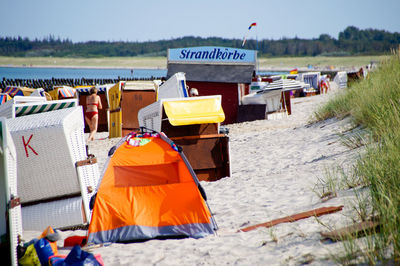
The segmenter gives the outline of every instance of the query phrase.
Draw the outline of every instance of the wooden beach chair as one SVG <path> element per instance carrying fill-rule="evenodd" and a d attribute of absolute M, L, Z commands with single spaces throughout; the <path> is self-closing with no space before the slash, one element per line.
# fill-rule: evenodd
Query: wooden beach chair
<path fill-rule="evenodd" d="M 8 125 L 16 147 L 18 162 L 18 192 L 21 198 L 22 208 L 22 220 L 24 230 L 42 230 L 48 226 L 55 228 L 65 228 L 86 225 L 90 220 L 89 202 L 99 178 L 99 173 L 96 158 L 88 158 L 84 134 L 83 110 L 81 106 L 74 106 L 67 108 L 69 101 L 65 102 L 64 109 L 20 116 L 7 120 Z M 48 101 L 47 105 L 51 106 L 54 101 Z M 31 107 L 30 102 L 25 105 Z M 47 106 L 40 106 L 45 110 Z"/>
<path fill-rule="evenodd" d="M 87 106 L 86 102 L 86 98 L 90 95 L 90 90 L 92 87 L 96 87 L 98 92 L 97 94 L 100 98 L 103 108 L 98 110 L 98 125 L 97 132 L 108 132 L 109 126 L 110 117 L 109 113 L 110 109 L 107 107 L 110 107 L 109 101 L 108 92 L 115 84 L 102 84 L 104 85 L 88 86 L 77 86 L 73 88 L 76 89 L 77 98 L 79 102 L 79 105 L 83 106 L 85 111 Z M 89 134 L 90 130 L 89 126 L 86 122 L 85 128 L 85 132 Z M 135 104 L 128 103 L 134 106 Z"/>
<path fill-rule="evenodd" d="M 224 177 L 231 177 L 229 146 L 229 137 L 225 134 L 220 133 L 220 124 L 225 118 L 225 114 L 222 108 L 220 95 L 207 96 L 176 98 L 167 98 L 161 99 L 139 110 L 138 115 L 139 125 L 159 132 L 163 132 L 178 145 L 182 147 L 184 152 L 196 174 L 200 180 L 215 181 Z"/>
<path fill-rule="evenodd" d="M 53 90 L 49 91 L 49 95 L 50 95 L 52 100 L 56 100 L 67 99 L 76 98 L 77 94 L 76 93 L 76 89 L 69 86 L 65 86 L 65 85 L 63 86 L 54 86 Z"/>
<path fill-rule="evenodd" d="M 108 129 L 110 138 L 125 136 L 126 135 L 139 127 L 138 117 L 138 113 L 140 109 L 156 101 L 157 84 L 153 81 L 122 81 L 117 83 L 107 91 L 107 97 L 109 105 L 109 127 Z"/>

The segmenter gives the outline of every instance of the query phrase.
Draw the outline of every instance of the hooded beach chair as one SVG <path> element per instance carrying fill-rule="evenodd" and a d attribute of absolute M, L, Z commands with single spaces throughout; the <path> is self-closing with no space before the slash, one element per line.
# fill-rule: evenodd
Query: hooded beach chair
<path fill-rule="evenodd" d="M 48 110 L 46 108 L 65 108 L 52 111 L 45 111 L 40 113 L 26 114 L 6 120 L 16 148 L 18 163 L 18 192 L 21 199 L 22 209 L 23 230 L 42 230 L 48 226 L 55 228 L 66 228 L 86 225 L 90 220 L 89 200 L 97 184 L 99 177 L 97 162 L 95 158 L 88 158 L 85 139 L 83 130 L 84 126 L 82 107 L 75 104 L 69 107 L 70 101 L 64 100 L 64 106 L 62 101 L 36 103 L 36 109 Z M 33 108 L 33 103 L 26 103 L 25 107 Z M 12 109 L 17 110 L 12 105 Z"/>
<path fill-rule="evenodd" d="M 96 244 L 110 242 L 122 242 L 171 237 L 189 237 L 198 238 L 214 233 L 216 225 L 206 202 L 205 194 L 194 172 L 180 148 L 176 145 L 162 133 L 131 133 L 125 137 L 114 147 L 110 150 L 101 181 L 98 188 L 94 203 L 93 213 L 88 232 L 88 244 Z"/>
<path fill-rule="evenodd" d="M 7 93 L 10 97 L 21 96 L 40 96 L 45 97 L 47 100 L 51 100 L 52 98 L 50 94 L 46 92 L 45 92 L 43 88 L 33 88 L 21 87 L 9 86 L 4 89 L 3 93 Z"/>
<path fill-rule="evenodd" d="M 347 76 L 347 72 L 343 71 L 340 71 L 339 73 L 338 71 L 333 80 L 334 83 L 336 83 L 338 88 L 341 89 L 347 88 L 348 77 Z"/>
<path fill-rule="evenodd" d="M 76 89 L 69 86 L 56 86 L 52 89 L 54 90 L 49 91 L 49 94 L 53 100 L 58 100 L 65 99 L 76 98 Z"/>
<path fill-rule="evenodd" d="M 16 151 L 13 140 L 8 130 L 5 118 L 0 117 L 0 214 L 0 243 L 1 247 L 9 247 L 10 251 L 9 261 L 7 263 L 7 259 L 2 257 L 4 263 L 10 265 L 18 265 L 17 260 L 17 252 L 18 238 L 22 236 L 22 229 L 21 208 L 19 198 L 17 192 L 17 164 Z M 2 255 L 5 255 L 2 250 Z"/>
<path fill-rule="evenodd" d="M 189 94 L 186 86 L 186 82 L 185 73 L 181 72 L 177 72 L 179 73 L 176 73 L 167 80 L 162 84 L 159 87 L 157 91 L 157 100 L 159 100 L 169 98 L 182 98 L 189 97 Z"/>
<path fill-rule="evenodd" d="M 36 90 L 32 88 L 20 87 L 12 86 L 8 86 L 4 89 L 3 93 L 7 93 L 10 97 L 21 96 L 27 96 L 32 95 L 30 94 Z"/>
<path fill-rule="evenodd" d="M 139 123 L 137 117 L 138 112 L 141 108 L 153 103 L 156 99 L 156 92 L 157 84 L 153 81 L 145 80 L 147 81 L 120 81 L 110 88 L 107 92 L 107 96 L 109 108 L 109 127 L 108 129 L 110 138 L 121 137 L 126 135 L 134 129 L 139 127 Z"/>
<path fill-rule="evenodd" d="M 46 98 L 46 100 L 52 100 L 52 99 L 51 95 L 46 92 L 43 88 L 38 88 L 34 90 L 30 95 L 30 96 L 34 96 L 38 97 L 37 96 Z"/>
<path fill-rule="evenodd" d="M 305 93 L 315 93 L 319 91 L 319 82 L 321 73 L 319 72 L 307 72 L 301 74 L 301 81 L 310 86 Z"/>
<path fill-rule="evenodd" d="M 139 125 L 159 132 L 163 132 L 169 136 L 169 138 L 182 147 L 187 157 L 199 180 L 215 181 L 221 178 L 231 176 L 229 149 L 229 138 L 226 134 L 220 133 L 220 123 L 225 120 L 225 115 L 221 103 L 221 95 L 214 95 L 212 96 L 207 96 L 176 98 L 169 98 L 161 99 L 141 109 L 138 114 Z"/>
<path fill-rule="evenodd" d="M 11 97 L 6 93 L 0 93 L 0 105 L 5 103 L 7 101 L 11 99 Z"/>
<path fill-rule="evenodd" d="M 270 114 L 275 112 L 284 111 L 291 115 L 291 103 L 286 101 L 285 93 L 288 91 L 298 90 L 302 90 L 304 87 L 304 83 L 302 82 L 290 79 L 279 79 L 268 84 L 261 89 L 257 91 L 244 96 L 242 99 L 242 105 L 265 105 L 265 110 L 261 111 L 264 113 L 264 118 L 260 117 L 260 118 L 265 119 L 265 114 Z"/>
<path fill-rule="evenodd" d="M 87 107 L 86 98 L 90 95 L 90 91 L 92 87 L 97 87 L 97 94 L 100 98 L 103 108 L 98 110 L 98 125 L 97 132 L 107 132 L 109 128 L 110 117 L 109 114 L 110 114 L 109 109 L 110 105 L 109 104 L 110 100 L 108 96 L 108 92 L 115 84 L 102 84 L 104 85 L 89 86 L 87 85 L 83 86 L 79 86 L 73 87 L 76 91 L 78 102 L 79 100 L 79 105 L 83 106 L 84 111 Z M 90 132 L 90 127 L 86 122 L 85 128 L 85 132 L 88 133 Z"/>

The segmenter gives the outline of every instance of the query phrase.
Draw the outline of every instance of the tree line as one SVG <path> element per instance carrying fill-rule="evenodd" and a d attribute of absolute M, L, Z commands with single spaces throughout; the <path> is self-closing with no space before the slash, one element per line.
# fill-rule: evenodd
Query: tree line
<path fill-rule="evenodd" d="M 64 57 L 105 57 L 146 56 L 167 56 L 167 48 L 177 48 L 197 46 L 219 46 L 249 49 L 258 51 L 259 56 L 279 57 L 290 56 L 319 56 L 376 55 L 387 53 L 392 49 L 396 49 L 400 44 L 400 33 L 396 32 L 392 33 L 384 30 L 370 29 L 361 30 L 353 26 L 349 26 L 344 31 L 340 32 L 338 38 L 336 39 L 327 34 L 322 34 L 317 38 L 312 39 L 290 38 L 282 38 L 278 40 L 248 40 L 243 48 L 241 39 L 230 39 L 214 37 L 205 38 L 190 36 L 168 40 L 164 40 L 144 42 L 125 42 L 93 41 L 73 43 L 71 40 L 56 38 L 51 35 L 42 39 L 37 39 L 31 40 L 27 38 L 17 37 L 0 37 L 0 56 L 29 57 L 43 56 Z"/>

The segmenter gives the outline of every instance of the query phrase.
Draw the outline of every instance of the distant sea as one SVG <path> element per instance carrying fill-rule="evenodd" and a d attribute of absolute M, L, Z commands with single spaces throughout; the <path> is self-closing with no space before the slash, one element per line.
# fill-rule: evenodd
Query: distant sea
<path fill-rule="evenodd" d="M 122 79 L 126 78 L 143 79 L 159 78 L 167 76 L 167 69 L 135 69 L 103 68 L 71 68 L 37 67 L 0 67 L 0 81 L 4 78 L 9 79 L 50 79 L 55 78 L 78 79 L 84 78 L 89 79 L 116 79 L 120 78 Z M 289 74 L 286 72 L 261 72 L 261 71 L 256 74 L 265 75 L 270 75 Z"/>
<path fill-rule="evenodd" d="M 107 68 L 67 68 L 25 67 L 0 67 L 0 79 L 6 78 L 7 79 L 45 79 L 58 78 L 79 79 L 83 78 L 92 79 L 118 79 L 118 77 L 122 78 L 135 78 L 139 79 L 146 78 L 156 78 L 165 77 L 167 73 L 167 69 L 129 69 Z"/>

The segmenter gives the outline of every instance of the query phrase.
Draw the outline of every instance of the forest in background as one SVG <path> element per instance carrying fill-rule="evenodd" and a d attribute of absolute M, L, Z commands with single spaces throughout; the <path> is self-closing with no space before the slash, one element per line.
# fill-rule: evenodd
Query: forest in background
<path fill-rule="evenodd" d="M 398 48 L 400 44 L 400 33 L 391 33 L 387 31 L 374 29 L 369 29 L 361 30 L 353 26 L 349 26 L 344 31 L 340 32 L 338 38 L 334 38 L 327 34 L 322 34 L 317 38 L 312 39 L 288 38 L 282 38 L 278 40 L 259 40 L 249 39 L 243 48 L 241 39 L 230 39 L 214 37 L 205 38 L 190 36 L 168 40 L 164 40 L 144 42 L 127 42 L 93 41 L 73 43 L 72 40 L 56 38 L 51 35 L 45 38 L 32 40 L 21 37 L 0 37 L 0 56 L 27 57 L 85 57 L 83 58 L 137 56 L 141 57 L 152 56 L 166 56 L 168 48 L 177 48 L 199 46 L 218 46 L 240 48 L 257 50 L 260 57 L 312 56 L 339 56 L 362 55 L 380 55 L 388 53 L 390 50 Z"/>

